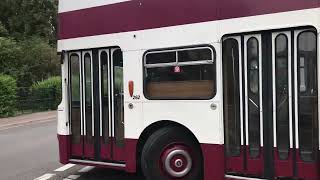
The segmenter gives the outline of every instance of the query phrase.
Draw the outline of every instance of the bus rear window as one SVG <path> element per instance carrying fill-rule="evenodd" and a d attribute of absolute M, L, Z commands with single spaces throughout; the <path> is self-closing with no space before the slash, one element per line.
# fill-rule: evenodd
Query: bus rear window
<path fill-rule="evenodd" d="M 216 75 L 215 71 L 214 52 L 210 47 L 202 47 L 197 50 L 197 48 L 193 48 L 179 49 L 174 51 L 170 50 L 171 54 L 173 51 L 177 54 L 175 62 L 171 64 L 163 63 L 155 63 L 151 65 L 146 63 L 144 64 L 145 72 L 145 94 L 147 98 L 152 99 L 211 99 L 215 94 L 216 89 L 215 84 Z M 147 55 L 151 56 L 152 52 L 149 52 Z M 162 52 L 165 54 L 168 52 L 164 51 Z M 152 61 L 152 58 L 147 60 Z M 157 55 L 160 54 L 158 50 Z"/>
<path fill-rule="evenodd" d="M 148 53 L 146 56 L 145 60 L 146 64 L 151 64 L 168 63 L 175 63 L 176 61 L 176 53 L 174 52 L 161 52 L 159 53 Z"/>

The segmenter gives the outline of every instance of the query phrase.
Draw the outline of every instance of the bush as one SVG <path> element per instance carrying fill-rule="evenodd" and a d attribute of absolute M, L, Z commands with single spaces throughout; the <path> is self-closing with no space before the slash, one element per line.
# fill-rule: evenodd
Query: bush
<path fill-rule="evenodd" d="M 6 75 L 0 74 L 0 117 L 5 117 L 12 116 L 15 114 L 16 106 L 16 91 L 17 89 L 16 80 L 10 76 Z"/>
<path fill-rule="evenodd" d="M 56 110 L 61 101 L 61 85 L 62 81 L 60 76 L 56 76 L 33 84 L 31 88 L 31 96 L 33 103 L 34 109 L 39 110 Z"/>

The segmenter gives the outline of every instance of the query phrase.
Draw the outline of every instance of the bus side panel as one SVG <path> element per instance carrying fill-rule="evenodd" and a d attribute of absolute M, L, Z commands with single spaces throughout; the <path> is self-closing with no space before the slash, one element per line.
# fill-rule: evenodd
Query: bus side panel
<path fill-rule="evenodd" d="M 143 82 L 142 77 L 143 73 L 142 64 L 142 59 L 144 51 L 124 51 L 123 54 L 124 62 L 123 60 L 124 76 L 124 109 L 125 141 L 125 151 L 126 171 L 129 172 L 135 173 L 137 168 L 136 165 L 136 161 L 138 157 L 136 156 L 136 152 L 138 140 L 140 136 L 144 129 L 143 114 L 143 110 L 141 100 L 140 98 L 143 94 Z M 131 98 L 129 90 L 129 81 L 133 81 L 133 93 Z M 134 99 L 133 96 L 137 98 Z"/>
<path fill-rule="evenodd" d="M 213 180 L 211 179 L 218 180 L 224 180 L 225 173 L 225 165 L 224 150 L 224 146 L 222 145 L 205 144 L 201 144 L 202 151 L 204 159 L 204 180 Z"/>
<path fill-rule="evenodd" d="M 136 152 L 138 140 L 134 139 L 127 139 L 125 140 L 126 144 L 125 143 L 126 147 L 125 151 L 126 161 L 126 172 L 132 173 L 136 173 L 137 167 L 136 168 L 137 163 L 137 159 Z"/>
<path fill-rule="evenodd" d="M 64 164 L 68 164 L 69 163 L 70 155 L 70 136 L 64 135 L 58 135 L 57 138 L 58 136 L 59 147 L 59 151 L 60 163 Z"/>

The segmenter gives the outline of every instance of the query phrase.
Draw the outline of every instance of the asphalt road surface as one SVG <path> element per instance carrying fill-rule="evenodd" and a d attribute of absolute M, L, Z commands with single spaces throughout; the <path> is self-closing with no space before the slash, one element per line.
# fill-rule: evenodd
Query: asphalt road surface
<path fill-rule="evenodd" d="M 132 174 L 128 174 L 123 172 L 85 166 L 71 165 L 73 164 L 61 165 L 58 161 L 58 149 L 56 131 L 56 122 L 54 117 L 54 119 L 25 124 L 2 129 L 0 127 L 0 180 L 76 180 L 143 180 L 143 178 Z"/>

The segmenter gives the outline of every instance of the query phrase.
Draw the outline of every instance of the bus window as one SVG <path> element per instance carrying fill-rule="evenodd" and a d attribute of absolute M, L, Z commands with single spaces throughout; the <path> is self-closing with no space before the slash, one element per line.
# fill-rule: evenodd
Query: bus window
<path fill-rule="evenodd" d="M 259 81 L 259 44 L 257 39 L 253 37 L 247 41 L 247 59 L 248 81 L 248 90 L 249 88 L 248 95 L 248 113 L 249 135 L 249 149 L 250 157 L 255 158 L 259 156 L 260 152 L 260 116 Z"/>
<path fill-rule="evenodd" d="M 176 52 L 172 51 L 173 52 L 166 52 L 152 53 L 148 53 L 146 56 L 145 60 L 146 64 L 151 64 L 168 63 L 175 63 L 176 61 Z"/>
<path fill-rule="evenodd" d="M 89 143 L 93 143 L 92 127 L 93 129 L 92 122 L 93 109 L 92 102 L 92 83 L 91 60 L 91 55 L 88 53 L 87 52 L 84 56 L 84 62 L 85 80 L 85 84 L 84 82 L 85 90 L 85 113 L 86 131 L 86 138 Z"/>
<path fill-rule="evenodd" d="M 179 62 L 183 62 L 198 61 L 211 61 L 212 59 L 212 53 L 211 49 L 207 48 L 196 48 L 198 49 L 194 49 L 188 50 L 178 51 L 178 56 Z"/>
<path fill-rule="evenodd" d="M 317 155 L 319 141 L 318 140 L 319 136 L 318 127 L 318 98 L 317 59 L 317 46 L 316 33 L 311 31 L 305 31 L 300 33 L 298 37 L 298 74 L 298 104 L 299 102 L 298 110 L 299 114 L 298 121 L 299 146 L 301 158 L 305 161 L 315 161 L 317 158 L 316 153 Z"/>
<path fill-rule="evenodd" d="M 240 104 L 239 73 L 239 42 L 235 39 L 228 39 L 223 42 L 223 71 L 224 81 L 223 79 L 224 87 L 224 107 L 225 129 L 225 133 L 226 137 L 225 141 L 226 147 L 226 154 L 229 156 L 239 156 L 241 149 L 241 136 L 240 110 Z"/>
<path fill-rule="evenodd" d="M 103 51 L 100 53 L 101 71 L 101 93 L 102 113 L 102 132 L 104 141 L 104 145 L 105 144 L 109 143 L 109 81 L 108 58 L 109 60 L 107 51 Z"/>
<path fill-rule="evenodd" d="M 276 76 L 275 80 L 276 86 L 276 106 L 277 140 L 277 144 L 279 156 L 280 159 L 283 160 L 287 159 L 289 155 L 290 142 L 289 141 L 289 100 L 288 81 L 289 83 L 288 76 L 288 39 L 285 34 L 281 34 L 276 37 L 275 44 L 276 53 L 275 58 L 275 70 Z"/>
<path fill-rule="evenodd" d="M 171 64 L 161 63 L 156 63 L 160 61 L 151 59 L 149 58 L 153 56 L 146 56 L 146 61 L 151 63 L 153 65 L 145 64 L 145 96 L 151 99 L 209 99 L 213 97 L 215 93 L 215 71 L 214 52 L 211 48 L 205 47 L 207 48 L 200 48 L 198 52 L 196 48 L 177 50 L 173 53 L 177 54 L 175 63 Z M 169 52 L 164 52 L 162 53 L 166 54 Z"/>
<path fill-rule="evenodd" d="M 118 49 L 114 51 L 112 55 L 113 67 L 114 85 L 113 89 L 114 93 L 114 100 L 113 98 L 114 104 L 114 108 L 115 138 L 115 142 L 117 146 L 122 147 L 124 146 L 124 101 L 123 90 L 124 92 L 123 85 L 123 55 L 122 50 Z"/>
<path fill-rule="evenodd" d="M 70 87 L 71 99 L 71 119 L 72 143 L 79 144 L 81 140 L 81 123 L 80 102 L 80 60 L 78 55 L 73 53 L 70 57 L 70 81 L 71 89 Z"/>

